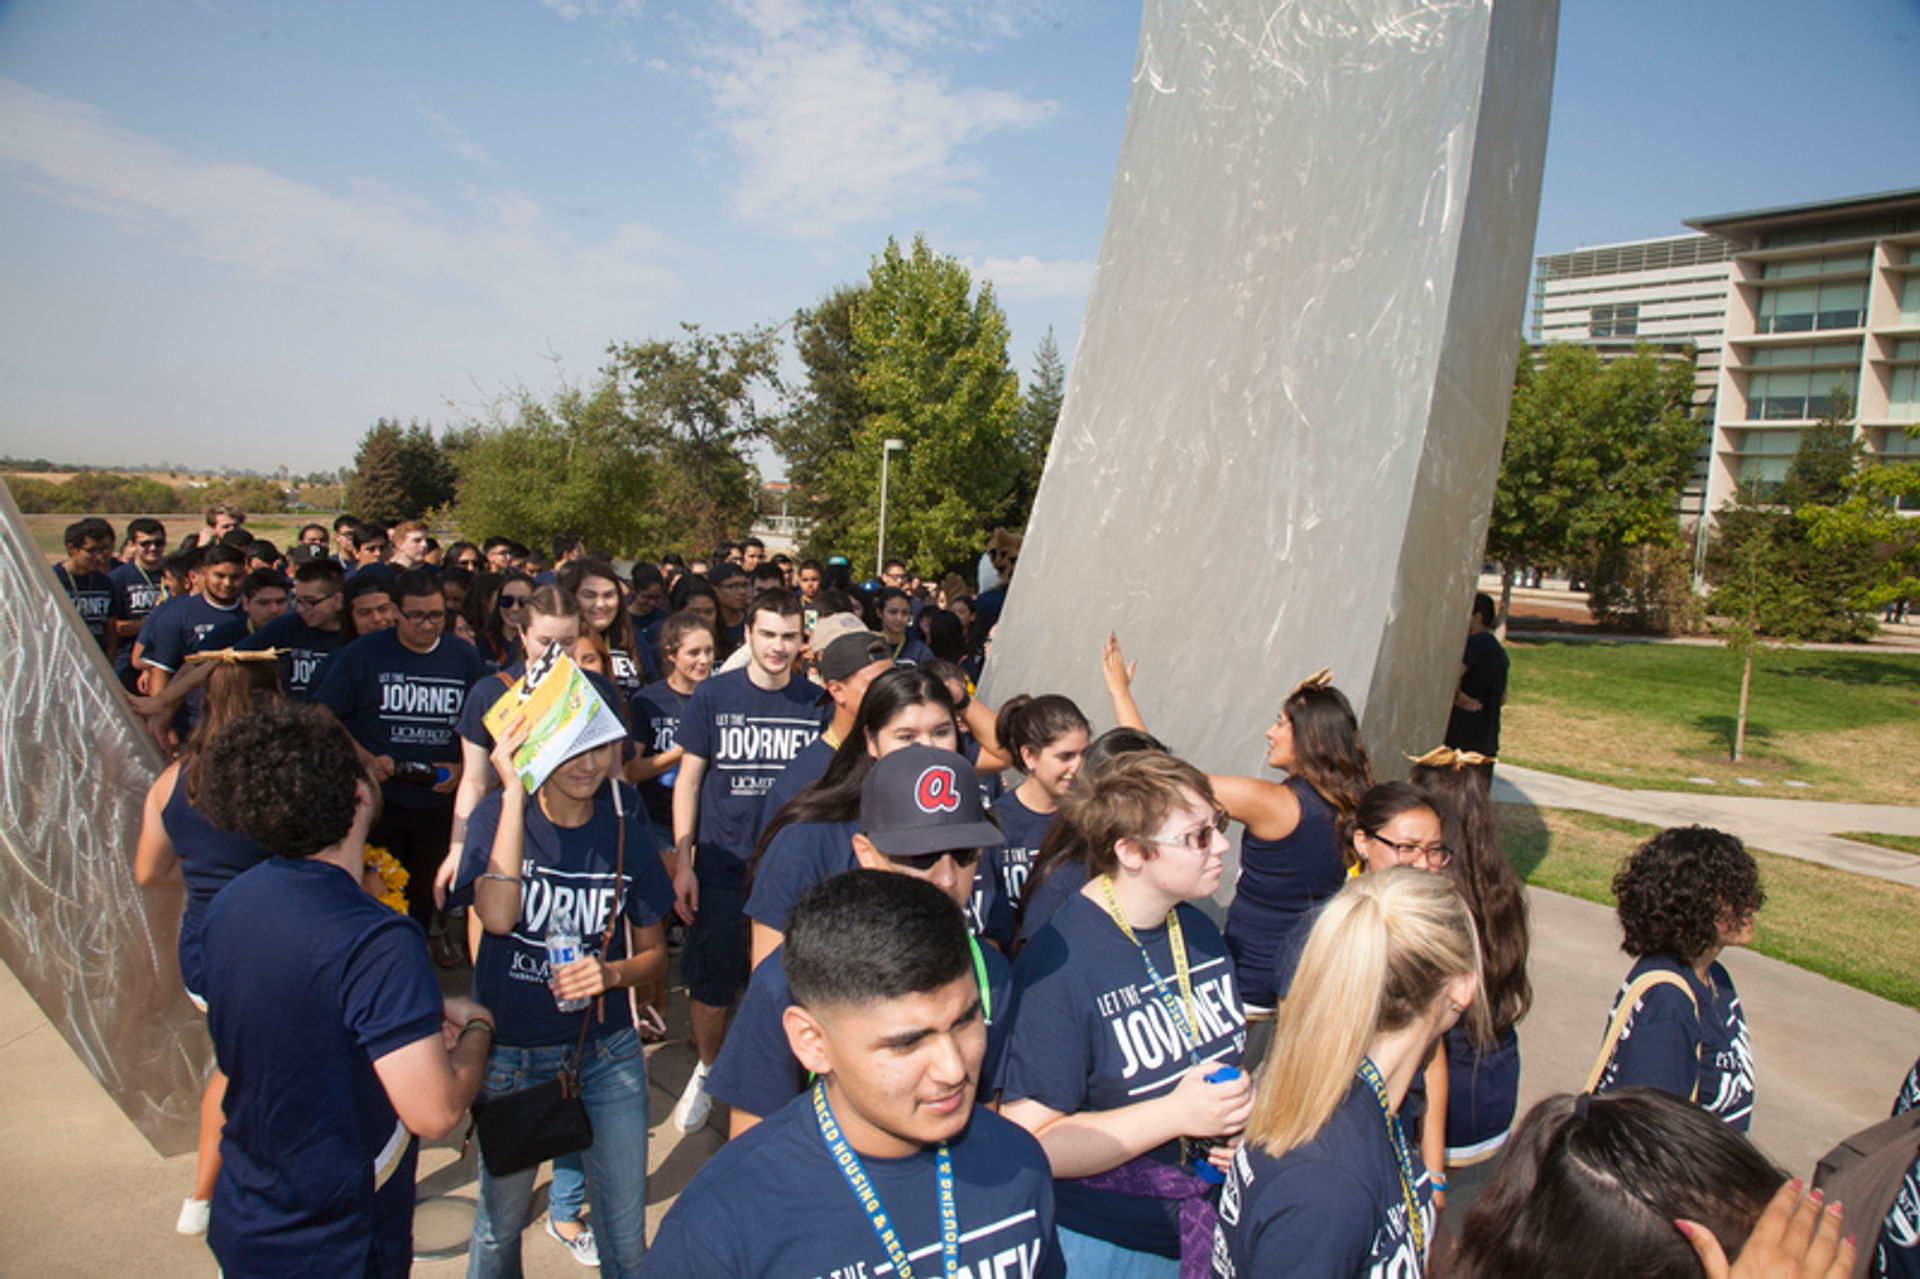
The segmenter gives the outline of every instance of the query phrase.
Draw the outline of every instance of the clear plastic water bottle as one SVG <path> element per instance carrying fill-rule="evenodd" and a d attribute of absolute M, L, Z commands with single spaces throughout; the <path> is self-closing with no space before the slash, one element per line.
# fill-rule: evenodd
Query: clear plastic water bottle
<path fill-rule="evenodd" d="M 582 957 L 581 940 L 577 932 L 569 925 L 549 923 L 545 937 L 550 977 L 567 965 Z M 556 994 L 556 1005 L 561 1012 L 572 1012 L 584 1010 L 591 1001 L 587 998 L 565 999 Z"/>

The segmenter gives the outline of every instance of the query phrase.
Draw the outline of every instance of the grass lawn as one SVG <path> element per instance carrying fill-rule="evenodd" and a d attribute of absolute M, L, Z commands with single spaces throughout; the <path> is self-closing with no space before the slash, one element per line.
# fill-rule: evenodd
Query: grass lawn
<path fill-rule="evenodd" d="M 331 528 L 332 515 L 310 517 L 299 514 L 269 514 L 249 517 L 245 527 L 256 536 L 272 542 L 283 551 L 297 541 L 298 530 L 304 523 L 317 522 Z M 64 558 L 63 534 L 67 526 L 83 517 L 63 514 L 35 514 L 23 516 L 39 547 L 49 559 Z M 195 514 L 158 516 L 167 529 L 170 550 L 184 544 L 187 537 L 205 526 L 204 516 Z M 108 516 L 117 538 L 124 539 L 129 516 Z"/>
<path fill-rule="evenodd" d="M 1920 655 L 1883 652 L 1768 652 L 1755 662 L 1744 761 L 1730 761 L 1741 675 L 1740 659 L 1721 647 L 1550 641 L 1511 643 L 1508 701 L 1503 713 L 1501 755 L 1508 762 L 1622 787 L 1894 804 L 1920 803 Z"/>
<path fill-rule="evenodd" d="M 1912 1008 L 1920 1006 L 1920 890 L 1752 848 L 1768 899 L 1756 920 L 1754 950 Z M 1611 878 L 1633 848 L 1659 829 L 1651 825 L 1576 811 L 1501 804 L 1499 808 L 1505 855 L 1529 884 L 1612 906 Z"/>
<path fill-rule="evenodd" d="M 1912 854 L 1920 855 L 1920 837 L 1905 835 L 1871 832 L 1838 832 L 1837 837 L 1877 846 L 1896 851 Z"/>

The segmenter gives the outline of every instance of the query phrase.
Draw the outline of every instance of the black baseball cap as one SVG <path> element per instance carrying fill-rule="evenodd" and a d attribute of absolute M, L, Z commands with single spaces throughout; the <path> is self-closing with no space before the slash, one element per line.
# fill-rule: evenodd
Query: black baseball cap
<path fill-rule="evenodd" d="M 863 784 L 860 810 L 861 832 L 884 856 L 907 857 L 940 852 L 1003 847 L 1006 839 L 984 809 L 976 773 L 965 758 L 953 752 L 917 744 L 894 751 L 875 762 Z"/>
<path fill-rule="evenodd" d="M 723 560 L 710 566 L 706 576 L 710 585 L 717 586 L 738 577 L 743 578 L 747 576 L 746 572 L 733 562 Z"/>
<path fill-rule="evenodd" d="M 848 631 L 830 640 L 816 658 L 816 666 L 822 682 L 843 681 L 876 662 L 892 662 L 892 649 L 883 636 L 862 628 Z"/>

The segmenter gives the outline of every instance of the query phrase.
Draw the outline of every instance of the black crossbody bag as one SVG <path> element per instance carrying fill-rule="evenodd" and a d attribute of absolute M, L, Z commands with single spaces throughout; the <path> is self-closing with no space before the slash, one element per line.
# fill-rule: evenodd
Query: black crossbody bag
<path fill-rule="evenodd" d="M 578 1087 L 579 1067 L 590 1019 L 604 1014 L 604 992 L 583 1012 L 580 1035 L 570 1064 L 552 1079 L 473 1104 L 470 1136 L 477 1132 L 482 1160 L 490 1175 L 503 1178 L 557 1157 L 587 1149 L 593 1145 L 593 1129 Z M 618 793 L 618 782 L 613 783 L 617 830 L 616 899 L 602 943 L 601 955 L 609 955 L 612 936 L 624 913 L 624 871 L 625 819 Z"/>

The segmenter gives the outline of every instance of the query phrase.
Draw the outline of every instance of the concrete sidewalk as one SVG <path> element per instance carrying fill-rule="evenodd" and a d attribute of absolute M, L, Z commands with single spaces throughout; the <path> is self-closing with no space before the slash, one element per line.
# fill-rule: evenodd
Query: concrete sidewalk
<path fill-rule="evenodd" d="M 0 1147 L 0 1198 L 13 1206 L 0 1221 L 0 1274 L 41 1277 L 138 1273 L 147 1279 L 210 1279 L 216 1268 L 203 1240 L 175 1235 L 172 1223 L 193 1175 L 193 1156 L 161 1160 L 115 1107 L 11 976 L 0 967 Z M 1840 1137 L 1885 1116 L 1900 1082 L 1920 1051 L 1920 1014 L 1764 957 L 1741 951 L 1726 956 L 1751 1024 L 1759 1071 L 1754 1137 L 1782 1166 L 1802 1175 Z M 1522 1104 L 1584 1084 L 1615 991 L 1629 966 L 1611 910 L 1571 898 L 1532 891 L 1534 1012 L 1520 1026 L 1523 1049 Z M 650 1236 L 680 1189 L 722 1142 L 724 1107 L 707 1129 L 682 1138 L 667 1119 L 694 1060 L 685 1037 L 685 995 L 677 988 L 668 1011 L 675 1039 L 647 1050 L 652 1125 L 648 1216 Z M 439 1146 L 422 1153 L 420 1181 L 423 1194 L 473 1195 L 473 1159 Z M 544 1232 L 537 1217 L 524 1242 L 525 1273 L 533 1279 L 563 1279 L 584 1273 Z M 464 1255 L 415 1265 L 425 1279 L 451 1279 L 465 1272 Z M 534 1207 L 544 1204 L 544 1179 Z"/>
<path fill-rule="evenodd" d="M 1920 857 L 1834 837 L 1832 832 L 1849 830 L 1920 836 L 1920 807 L 1860 804 L 1699 793 L 1627 790 L 1502 763 L 1496 767 L 1491 797 L 1497 802 L 1579 810 L 1664 826 L 1701 824 L 1726 831 L 1758 848 L 1920 888 Z"/>

